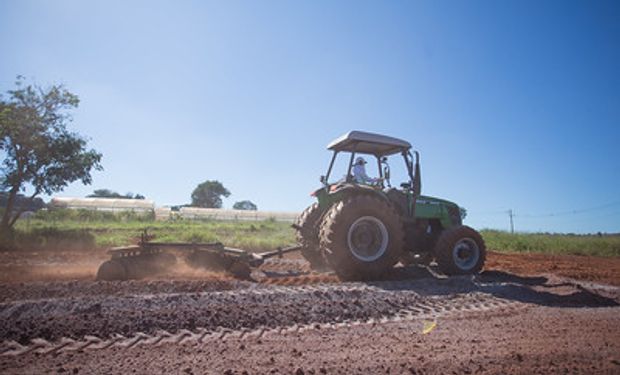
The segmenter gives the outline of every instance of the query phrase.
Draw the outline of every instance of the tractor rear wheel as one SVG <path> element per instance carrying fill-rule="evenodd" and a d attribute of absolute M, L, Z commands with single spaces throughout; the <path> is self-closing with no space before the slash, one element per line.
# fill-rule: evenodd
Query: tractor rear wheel
<path fill-rule="evenodd" d="M 366 195 L 358 195 L 337 203 L 332 206 L 326 214 L 320 228 L 320 245 L 323 256 L 341 279 L 348 280 L 370 280 L 379 278 L 396 264 L 402 252 L 404 241 L 404 229 L 398 213 L 388 202 L 377 197 Z"/>
<path fill-rule="evenodd" d="M 486 249 L 484 241 L 479 233 L 471 227 L 461 225 L 445 230 L 440 236 L 435 247 L 435 254 L 438 265 L 441 271 L 448 275 L 453 275 L 474 274 L 480 272 L 484 264 L 486 257 Z"/>
<path fill-rule="evenodd" d="M 302 246 L 301 253 L 304 258 L 309 262 L 312 269 L 319 270 L 325 270 L 328 268 L 325 261 L 322 256 L 319 249 L 319 228 L 322 212 L 319 207 L 318 203 L 314 203 L 304 210 L 297 219 L 294 226 L 297 230 L 296 234 L 298 243 Z"/>

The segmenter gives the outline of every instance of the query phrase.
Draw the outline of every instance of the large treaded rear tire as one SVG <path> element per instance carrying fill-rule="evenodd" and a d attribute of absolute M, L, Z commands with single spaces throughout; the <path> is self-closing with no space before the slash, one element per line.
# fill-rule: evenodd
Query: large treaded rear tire
<path fill-rule="evenodd" d="M 327 265 L 320 252 L 319 245 L 319 230 L 322 213 L 319 207 L 318 203 L 314 203 L 305 209 L 296 220 L 295 224 L 297 241 L 302 246 L 301 253 L 304 258 L 310 263 L 311 268 L 320 271 L 328 269 Z"/>
<path fill-rule="evenodd" d="M 320 229 L 320 245 L 323 256 L 339 277 L 344 280 L 373 280 L 381 277 L 396 264 L 402 252 L 404 241 L 404 229 L 398 213 L 388 202 L 377 197 L 366 195 L 358 195 L 337 203 L 330 208 L 323 219 Z"/>
<path fill-rule="evenodd" d="M 445 230 L 440 236 L 435 247 L 435 254 L 438 265 L 441 271 L 448 275 L 458 275 L 479 273 L 483 267 L 486 259 L 486 247 L 481 235 L 471 227 L 461 225 Z"/>

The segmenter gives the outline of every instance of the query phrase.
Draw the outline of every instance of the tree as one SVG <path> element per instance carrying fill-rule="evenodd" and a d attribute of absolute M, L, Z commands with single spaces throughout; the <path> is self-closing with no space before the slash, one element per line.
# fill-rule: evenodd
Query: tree
<path fill-rule="evenodd" d="M 13 209 L 14 210 L 34 211 L 40 210 L 46 206 L 45 202 L 39 197 L 33 199 L 29 199 L 22 194 L 18 194 L 15 198 Z M 0 192 L 0 208 L 4 208 L 7 206 L 9 195 L 7 192 Z"/>
<path fill-rule="evenodd" d="M 218 180 L 207 180 L 196 187 L 192 193 L 191 197 L 192 201 L 192 206 L 208 208 L 222 208 L 222 196 L 227 198 L 231 194 Z"/>
<path fill-rule="evenodd" d="M 91 194 L 87 195 L 87 198 L 125 198 L 122 195 L 109 189 L 97 189 Z"/>
<path fill-rule="evenodd" d="M 88 198 L 106 198 L 129 199 L 137 199 L 142 200 L 146 198 L 140 194 L 135 194 L 129 192 L 124 195 L 120 194 L 109 189 L 97 189 L 91 194 L 87 195 Z"/>
<path fill-rule="evenodd" d="M 15 206 L 17 195 L 28 187 L 34 191 L 27 198 L 32 201 L 42 193 L 50 195 L 63 190 L 69 183 L 79 180 L 86 185 L 92 183 L 91 170 L 103 170 L 100 163 L 102 155 L 93 149 L 87 149 L 87 142 L 82 136 L 67 129 L 67 124 L 71 122 L 72 118 L 68 111 L 78 107 L 79 98 L 60 85 L 43 88 L 37 85 L 26 84 L 23 77 L 17 76 L 16 89 L 7 91 L 8 98 L 0 97 L 0 153 L 4 158 L 0 171 L 0 189 L 6 189 L 8 194 L 6 208 L 0 223 L 0 231 L 5 232 L 11 229 L 23 211 Z"/>
<path fill-rule="evenodd" d="M 248 200 L 243 200 L 245 201 L 241 201 L 234 203 L 233 208 L 233 209 L 240 210 L 252 210 L 256 211 L 257 210 L 257 206 L 252 202 Z"/>

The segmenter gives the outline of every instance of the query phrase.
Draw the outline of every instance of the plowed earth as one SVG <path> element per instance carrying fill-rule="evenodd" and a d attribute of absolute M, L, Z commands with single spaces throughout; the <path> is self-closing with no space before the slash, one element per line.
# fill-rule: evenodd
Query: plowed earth
<path fill-rule="evenodd" d="M 197 373 L 285 373 L 308 374 L 335 373 L 395 373 L 418 374 L 473 373 L 620 373 L 620 259 L 606 258 L 489 253 L 486 269 L 481 275 L 446 278 L 432 268 L 398 267 L 386 281 L 343 283 L 330 273 L 312 273 L 304 261 L 294 256 L 270 260 L 252 274 L 253 281 L 242 281 L 225 274 L 191 269 L 181 264 L 165 275 L 137 281 L 99 282 L 93 280 L 98 265 L 107 257 L 102 253 L 23 253 L 0 253 L 0 373 L 17 374 L 62 373 L 107 374 L 120 373 Z"/>

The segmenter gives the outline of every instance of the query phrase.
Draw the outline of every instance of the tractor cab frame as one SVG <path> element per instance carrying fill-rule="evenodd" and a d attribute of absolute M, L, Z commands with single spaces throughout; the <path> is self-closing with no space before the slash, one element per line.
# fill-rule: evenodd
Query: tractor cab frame
<path fill-rule="evenodd" d="M 360 154 L 373 156 L 376 161 L 381 181 L 386 181 L 390 188 L 390 168 L 387 162 L 387 157 L 396 154 L 400 154 L 404 161 L 409 181 L 401 184 L 402 192 L 411 198 L 408 206 L 412 208 L 408 213 L 411 218 L 415 217 L 415 202 L 421 191 L 420 155 L 416 150 L 412 151 L 412 145 L 407 141 L 392 137 L 361 131 L 351 131 L 336 139 L 328 145 L 327 149 L 333 151 L 332 157 L 326 174 L 319 178 L 325 189 L 339 190 L 339 185 L 357 185 L 352 174 L 355 157 Z M 328 182 L 337 157 L 341 153 L 350 153 L 344 180 L 332 184 Z M 385 188 L 382 182 L 376 188 L 382 189 Z"/>

